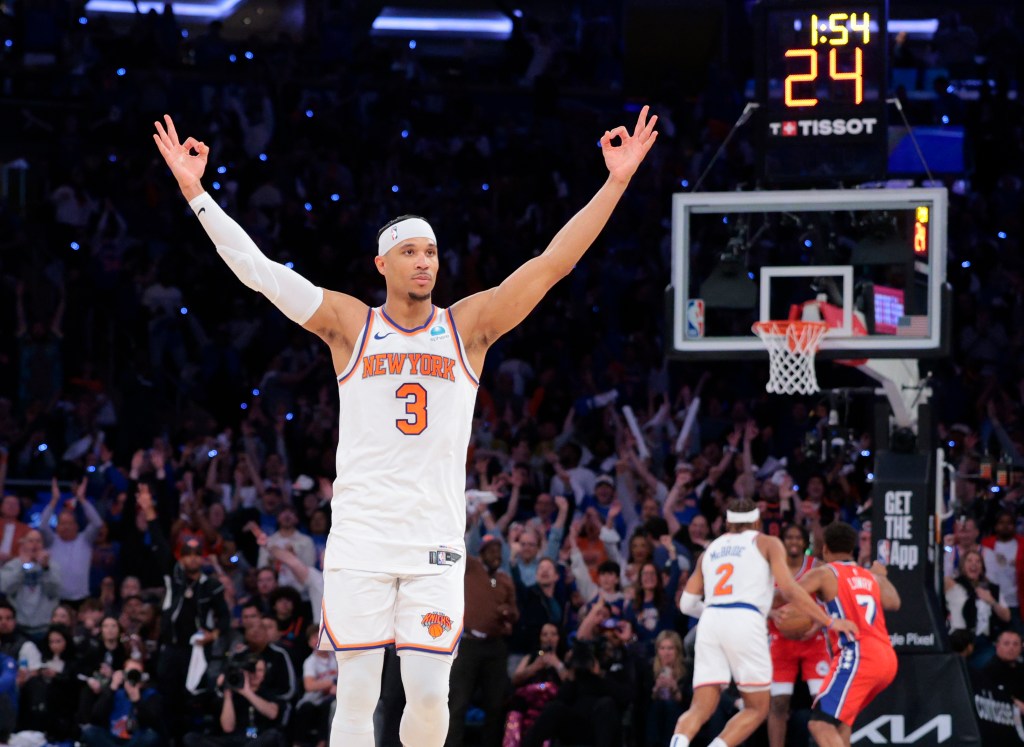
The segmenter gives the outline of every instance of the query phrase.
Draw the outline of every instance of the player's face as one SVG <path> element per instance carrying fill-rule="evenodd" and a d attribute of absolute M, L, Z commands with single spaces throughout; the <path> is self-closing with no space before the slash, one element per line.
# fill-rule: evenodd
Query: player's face
<path fill-rule="evenodd" d="M 803 535 L 797 528 L 789 528 L 786 532 L 783 538 L 784 545 L 788 556 L 793 558 L 804 555 L 806 550 L 806 544 L 803 539 Z"/>
<path fill-rule="evenodd" d="M 376 261 L 378 269 L 385 277 L 389 288 L 416 301 L 429 300 L 435 282 L 439 264 L 437 246 L 427 238 L 412 238 L 394 247 L 383 257 L 377 257 Z"/>

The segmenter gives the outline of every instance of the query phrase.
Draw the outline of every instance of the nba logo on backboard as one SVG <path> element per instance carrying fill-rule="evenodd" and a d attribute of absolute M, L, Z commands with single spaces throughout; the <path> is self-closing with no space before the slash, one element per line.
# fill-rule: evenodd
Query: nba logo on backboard
<path fill-rule="evenodd" d="M 397 226 L 393 226 L 391 229 L 391 236 L 392 240 L 397 240 L 398 238 L 398 230 Z"/>
<path fill-rule="evenodd" d="M 876 559 L 883 565 L 888 565 L 890 556 L 891 542 L 890 540 L 880 540 L 877 542 Z"/>
<path fill-rule="evenodd" d="M 701 299 L 691 299 L 687 301 L 686 322 L 686 337 L 691 338 L 703 338 L 705 331 L 705 302 Z"/>

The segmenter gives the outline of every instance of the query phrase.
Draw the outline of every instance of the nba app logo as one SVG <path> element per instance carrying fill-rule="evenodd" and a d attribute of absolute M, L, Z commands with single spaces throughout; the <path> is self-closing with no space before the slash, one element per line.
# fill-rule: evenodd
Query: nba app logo
<path fill-rule="evenodd" d="M 876 547 L 876 559 L 883 565 L 888 565 L 890 558 L 891 544 L 890 540 L 883 539 L 878 541 Z"/>
<path fill-rule="evenodd" d="M 703 338 L 705 331 L 705 302 L 701 299 L 692 299 L 687 301 L 686 320 L 686 337 L 691 338 Z"/>

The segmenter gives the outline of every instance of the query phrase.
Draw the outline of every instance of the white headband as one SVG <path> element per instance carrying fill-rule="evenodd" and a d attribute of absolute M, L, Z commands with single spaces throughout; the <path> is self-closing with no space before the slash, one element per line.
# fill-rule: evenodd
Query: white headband
<path fill-rule="evenodd" d="M 755 508 L 746 512 L 739 512 L 728 510 L 726 516 L 726 522 L 732 524 L 751 524 L 756 522 L 760 516 L 759 509 Z"/>
<path fill-rule="evenodd" d="M 431 227 L 425 220 L 418 218 L 408 218 L 397 223 L 384 230 L 378 240 L 378 255 L 383 256 L 395 246 L 408 239 L 415 238 L 428 238 L 436 245 L 435 235 Z"/>

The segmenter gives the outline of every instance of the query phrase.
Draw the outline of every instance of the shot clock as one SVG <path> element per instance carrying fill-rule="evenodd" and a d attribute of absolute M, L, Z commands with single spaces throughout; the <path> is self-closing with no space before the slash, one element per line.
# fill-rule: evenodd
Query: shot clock
<path fill-rule="evenodd" d="M 887 150 L 887 2 L 883 0 L 846 3 L 799 0 L 763 0 L 757 7 L 758 50 L 757 79 L 758 118 L 762 149 L 762 178 L 768 183 L 813 185 L 849 183 L 882 177 L 885 173 Z"/>

